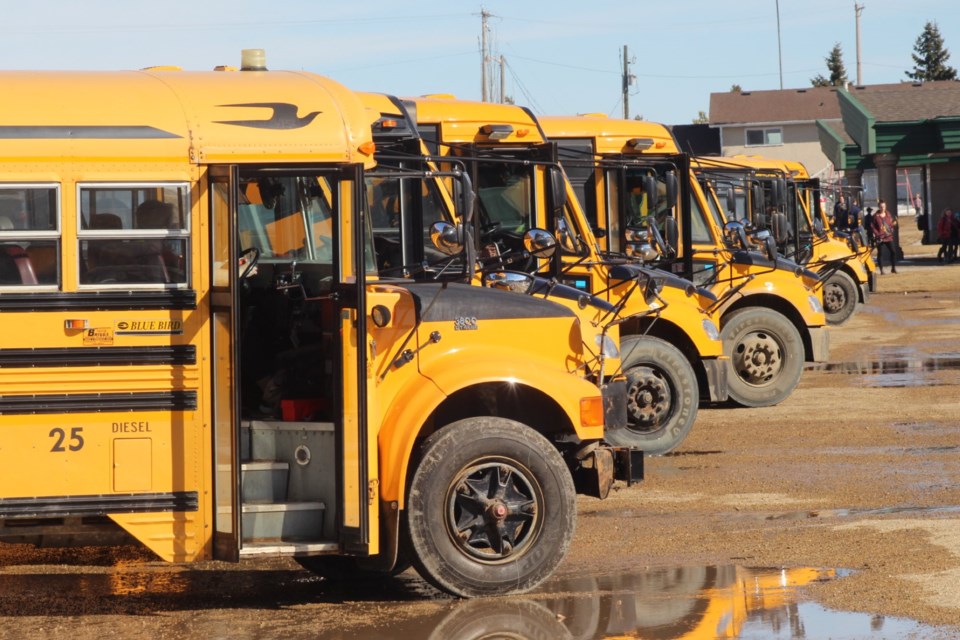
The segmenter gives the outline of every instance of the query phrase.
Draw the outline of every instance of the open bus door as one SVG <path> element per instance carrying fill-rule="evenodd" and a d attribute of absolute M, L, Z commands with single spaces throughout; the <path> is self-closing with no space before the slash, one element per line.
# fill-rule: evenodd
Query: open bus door
<path fill-rule="evenodd" d="M 364 269 L 353 266 L 361 263 L 366 252 L 357 214 L 363 199 L 362 175 L 355 169 L 249 169 L 229 166 L 211 168 L 211 275 L 212 377 L 215 496 L 214 557 L 234 561 L 242 555 L 290 555 L 300 558 L 340 555 L 364 556 L 378 552 L 377 438 L 367 430 L 366 355 L 366 314 L 357 312 L 366 306 Z M 264 191 L 272 185 L 278 190 L 270 196 Z"/>

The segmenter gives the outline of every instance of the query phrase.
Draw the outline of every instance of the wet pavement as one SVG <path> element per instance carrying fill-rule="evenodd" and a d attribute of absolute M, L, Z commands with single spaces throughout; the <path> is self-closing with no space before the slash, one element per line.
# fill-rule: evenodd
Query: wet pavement
<path fill-rule="evenodd" d="M 376 584 L 335 585 L 299 570 L 249 568 L 201 569 L 137 562 L 102 568 L 100 572 L 73 573 L 39 565 L 36 572 L 0 576 L 0 616 L 64 618 L 47 629 L 67 628 L 74 616 L 94 617 L 122 615 L 138 619 L 160 637 L 185 633 L 210 640 L 245 638 L 311 638 L 315 639 L 374 638 L 386 640 L 475 640 L 483 638 L 582 640 L 608 638 L 691 639 L 732 638 L 879 638 L 926 637 L 937 629 L 905 619 L 831 610 L 809 600 L 803 589 L 809 585 L 843 579 L 849 571 L 813 568 L 750 568 L 737 565 L 661 568 L 604 575 L 567 576 L 551 579 L 540 589 L 525 596 L 462 601 L 438 595 L 410 572 Z M 328 603 L 337 606 L 336 614 L 327 619 Z M 0 618 L 0 633 L 9 630 Z M 105 618 L 94 628 L 109 625 Z"/>

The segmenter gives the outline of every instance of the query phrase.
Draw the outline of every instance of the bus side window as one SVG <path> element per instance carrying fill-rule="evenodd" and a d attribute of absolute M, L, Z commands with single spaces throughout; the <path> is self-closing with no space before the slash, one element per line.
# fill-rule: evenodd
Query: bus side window
<path fill-rule="evenodd" d="M 80 248 L 80 285 L 100 287 L 149 285 L 182 286 L 189 284 L 189 265 L 190 243 L 188 186 L 182 183 L 172 184 L 151 184 L 92 186 L 80 188 L 81 223 L 78 232 Z"/>
<path fill-rule="evenodd" d="M 0 185 L 0 287 L 56 287 L 60 281 L 59 265 L 60 243 L 59 216 L 59 185 L 13 185 Z"/>

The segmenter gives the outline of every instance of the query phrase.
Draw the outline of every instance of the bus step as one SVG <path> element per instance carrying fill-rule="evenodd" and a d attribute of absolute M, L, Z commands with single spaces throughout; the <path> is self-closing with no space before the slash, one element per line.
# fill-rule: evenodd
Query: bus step
<path fill-rule="evenodd" d="M 241 463 L 241 498 L 244 503 L 279 503 L 287 500 L 287 491 L 289 471 L 289 464 L 285 462 L 269 461 L 254 461 Z"/>
<path fill-rule="evenodd" d="M 291 502 L 289 503 L 259 504 L 244 504 L 242 508 L 241 524 L 242 538 L 244 542 L 316 540 L 322 536 L 325 504 L 321 502 Z"/>

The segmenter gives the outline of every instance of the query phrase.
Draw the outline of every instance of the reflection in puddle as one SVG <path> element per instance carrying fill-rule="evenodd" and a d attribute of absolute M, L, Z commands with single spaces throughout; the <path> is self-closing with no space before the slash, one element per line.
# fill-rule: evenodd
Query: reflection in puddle
<path fill-rule="evenodd" d="M 0 574 L 0 602 L 9 621 L 25 615 L 64 616 L 128 613 L 133 626 L 156 622 L 170 625 L 156 635 L 184 632 L 182 617 L 188 613 L 190 635 L 211 638 L 309 638 L 313 639 L 374 638 L 386 640 L 477 640 L 485 638 L 589 640 L 607 638 L 689 639 L 738 638 L 893 638 L 935 630 L 912 621 L 832 611 L 802 599 L 801 587 L 846 576 L 842 570 L 807 568 L 748 568 L 737 566 L 675 567 L 608 575 L 556 577 L 535 592 L 517 597 L 457 601 L 423 590 L 421 581 L 410 571 L 399 577 L 348 587 L 329 583 L 296 570 L 185 570 L 169 567 L 121 566 L 96 574 Z M 72 609 L 58 612 L 49 607 L 64 592 Z M 16 607 L 18 603 L 44 603 L 35 612 Z M 156 616 L 165 611 L 183 613 Z"/>
<path fill-rule="evenodd" d="M 929 628 L 912 621 L 833 611 L 800 601 L 799 587 L 838 577 L 836 571 L 810 568 L 771 569 L 717 566 L 667 568 L 615 575 L 570 577 L 551 580 L 542 590 L 519 598 L 464 601 L 445 607 L 435 615 L 407 622 L 389 629 L 375 628 L 376 638 L 440 640 L 474 640 L 484 638 L 590 640 L 608 638 L 680 639 L 749 638 L 897 638 Z M 363 628 L 321 638 L 370 637 Z"/>
<path fill-rule="evenodd" d="M 891 352 L 880 359 L 865 361 L 858 361 L 812 365 L 810 369 L 834 373 L 864 376 L 864 386 L 877 387 L 909 387 L 951 384 L 956 382 L 944 380 L 938 374 L 949 371 L 960 370 L 960 357 L 956 354 L 942 354 L 930 357 L 920 357 L 916 354 L 908 354 Z"/>

